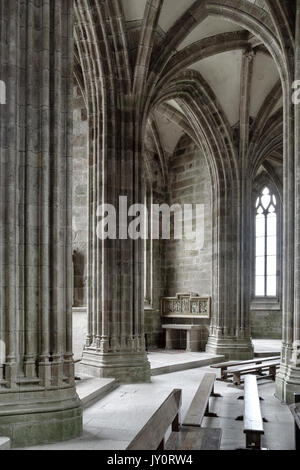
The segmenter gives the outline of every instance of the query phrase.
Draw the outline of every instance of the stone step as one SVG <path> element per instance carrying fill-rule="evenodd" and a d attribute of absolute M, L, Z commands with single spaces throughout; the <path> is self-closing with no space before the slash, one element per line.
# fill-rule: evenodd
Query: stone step
<path fill-rule="evenodd" d="M 11 440 L 8 438 L 4 437 L 0 437 L 0 450 L 10 450 L 11 448 Z"/>
<path fill-rule="evenodd" d="M 87 408 L 104 397 L 113 390 L 118 387 L 118 383 L 116 379 L 96 378 L 81 374 L 78 376 L 82 379 L 76 382 L 76 388 L 78 395 L 82 402 L 83 408 Z"/>
<path fill-rule="evenodd" d="M 267 357 L 280 356 L 281 352 L 281 351 L 267 351 L 263 352 L 255 352 L 254 357 L 261 358 Z"/>

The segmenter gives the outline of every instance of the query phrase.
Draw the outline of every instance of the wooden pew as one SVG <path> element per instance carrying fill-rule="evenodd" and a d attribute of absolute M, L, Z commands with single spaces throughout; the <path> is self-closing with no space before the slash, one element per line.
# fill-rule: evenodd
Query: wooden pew
<path fill-rule="evenodd" d="M 221 397 L 221 395 L 214 393 L 214 385 L 216 378 L 216 373 L 206 373 L 203 377 L 197 391 L 185 417 L 183 422 L 183 426 L 190 426 L 201 427 L 204 416 L 211 417 L 217 417 L 216 413 L 210 413 L 209 408 L 209 397 Z"/>
<path fill-rule="evenodd" d="M 296 450 L 299 451 L 300 449 L 300 394 L 295 394 L 295 404 L 290 405 L 289 407 L 295 421 L 295 442 Z"/>
<path fill-rule="evenodd" d="M 166 450 L 220 450 L 222 430 L 218 428 L 201 428 L 202 423 L 204 416 L 213 417 L 217 417 L 217 414 L 209 412 L 209 401 L 210 397 L 221 397 L 221 395 L 214 393 L 214 385 L 216 377 L 216 374 L 212 373 L 206 373 L 203 377 L 186 415 L 179 432 L 171 434 L 166 446 Z"/>
<path fill-rule="evenodd" d="M 204 376 L 199 388 L 205 393 L 205 399 L 202 404 L 197 391 L 197 401 L 194 399 L 190 408 L 198 403 L 202 406 L 199 411 L 198 419 L 195 418 L 196 426 L 189 425 L 185 426 L 180 424 L 179 419 L 182 391 L 175 389 L 171 393 L 156 411 L 137 435 L 128 446 L 126 450 L 216 450 L 220 449 L 222 430 L 217 428 L 200 428 L 203 417 L 208 409 L 208 401 L 210 396 L 220 396 L 213 393 L 214 387 L 215 374 L 206 374 L 206 376 L 214 376 L 214 378 Z M 169 439 L 165 443 L 165 436 L 171 424 L 172 430 Z M 213 415 L 208 412 L 210 417 Z"/>
<path fill-rule="evenodd" d="M 258 393 L 257 378 L 253 375 L 245 375 L 244 392 L 244 432 L 246 435 L 246 448 L 248 449 L 261 450 L 261 437 L 264 433 L 263 424 L 263 420 L 261 414 L 259 394 Z"/>
<path fill-rule="evenodd" d="M 211 365 L 210 367 L 216 369 L 220 368 L 221 370 L 221 380 L 226 380 L 227 378 L 232 376 L 232 372 L 231 372 L 230 368 L 240 366 L 246 365 L 257 364 L 257 365 L 262 364 L 265 362 L 276 361 L 280 360 L 280 356 L 276 356 L 261 358 L 256 358 L 251 360 L 241 361 L 230 361 Z"/>
<path fill-rule="evenodd" d="M 126 450 L 164 450 L 165 438 L 168 429 L 172 424 L 172 432 L 179 432 L 179 415 L 182 399 L 182 389 L 174 389 L 162 404 L 151 417 L 145 425 L 129 445 Z"/>
<path fill-rule="evenodd" d="M 203 428 L 189 427 L 181 426 L 179 432 L 173 432 L 168 440 L 166 444 L 165 450 L 185 450 L 189 451 L 208 450 L 219 450 L 221 445 L 222 430 L 218 428 Z"/>
<path fill-rule="evenodd" d="M 259 374 L 263 378 L 272 378 L 274 381 L 276 377 L 276 371 L 280 364 L 280 360 L 275 360 L 277 361 L 272 361 L 254 365 L 244 366 L 234 368 L 230 371 L 233 377 L 233 381 L 234 385 L 239 386 L 241 383 L 241 376 L 252 373 L 255 374 Z M 266 371 L 270 373 L 267 375 L 261 374 Z"/>

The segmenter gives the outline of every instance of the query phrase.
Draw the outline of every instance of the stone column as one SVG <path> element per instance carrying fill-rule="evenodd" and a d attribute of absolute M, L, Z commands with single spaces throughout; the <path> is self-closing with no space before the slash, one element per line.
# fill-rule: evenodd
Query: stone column
<path fill-rule="evenodd" d="M 72 347 L 72 248 L 71 229 L 72 107 L 73 15 L 72 0 L 39 0 L 0 0 L 0 77 L 6 84 L 6 105 L 0 105 L 0 159 L 0 205 L 1 211 L 0 251 L 0 338 L 4 350 L 0 380 L 0 434 L 11 437 L 14 447 L 65 440 L 80 435 L 82 427 L 81 406 L 75 389 Z"/>
<path fill-rule="evenodd" d="M 279 398 L 288 403 L 294 403 L 294 393 L 299 393 L 300 387 L 300 215 L 300 105 L 296 104 L 292 109 L 292 88 L 287 85 L 287 91 L 284 120 L 285 124 L 285 148 L 284 163 L 285 167 L 284 192 L 284 249 L 283 258 L 284 262 L 283 283 L 283 342 L 281 358 L 281 366 L 276 379 L 276 393 Z M 300 80 L 300 0 L 297 0 L 296 31 L 295 68 L 295 80 Z M 288 124 L 293 122 L 292 112 L 294 112 L 294 128 L 288 134 Z M 289 137 L 294 132 L 295 144 L 294 149 Z"/>
<path fill-rule="evenodd" d="M 127 118 L 131 124 L 117 121 L 116 128 L 106 131 L 110 143 L 96 156 L 91 147 L 96 148 L 95 142 L 90 143 L 89 214 L 89 249 L 88 328 L 87 340 L 80 369 L 86 373 L 99 377 L 114 377 L 123 382 L 150 381 L 150 369 L 145 350 L 144 323 L 144 253 L 142 240 L 131 240 L 128 235 L 127 217 L 128 209 L 132 204 L 143 203 L 141 187 L 141 167 L 142 157 L 140 152 L 134 150 L 135 143 L 133 138 L 134 128 L 134 113 L 129 110 Z M 99 234 L 99 223 L 101 219 L 101 204 L 110 204 L 116 211 L 116 239 L 100 239 Z M 98 131 L 89 120 L 90 135 L 97 135 Z M 114 140 L 117 136 L 121 139 L 119 144 Z M 123 197 L 123 203 L 120 204 L 119 196 Z"/>
<path fill-rule="evenodd" d="M 232 184 L 231 190 L 224 191 L 220 198 L 219 207 L 215 210 L 220 214 L 214 225 L 220 224 L 215 234 L 215 253 L 214 258 L 218 257 L 219 261 L 214 267 L 215 275 L 218 280 L 213 283 L 218 285 L 213 294 L 213 315 L 212 324 L 206 350 L 211 353 L 224 355 L 229 359 L 251 359 L 254 352 L 250 336 L 250 258 L 250 252 L 251 240 L 249 236 L 250 231 L 251 191 L 248 150 L 249 146 L 249 117 L 250 97 L 254 52 L 245 50 L 243 56 L 241 83 L 240 128 L 239 139 L 239 166 L 237 178 Z"/>
<path fill-rule="evenodd" d="M 76 42 L 82 71 L 87 107 L 89 131 L 89 228 L 88 251 L 88 332 L 81 367 L 82 371 L 98 377 L 114 377 L 123 382 L 150 381 L 150 368 L 145 349 L 144 324 L 144 253 L 142 240 L 133 240 L 128 237 L 127 216 L 128 208 L 133 204 L 143 204 L 142 171 L 142 117 L 138 113 L 131 82 L 125 33 L 118 2 L 104 2 L 76 0 Z M 116 226 L 106 240 L 99 236 L 99 224 L 105 212 L 100 211 L 103 205 L 110 205 L 112 211 L 116 211 Z M 120 196 L 124 198 L 124 207 L 120 206 Z"/>
<path fill-rule="evenodd" d="M 228 195 L 227 204 L 232 207 L 222 208 L 220 219 L 221 225 L 214 236 L 215 237 L 219 236 L 219 242 L 215 242 L 213 258 L 213 274 L 215 277 L 213 284 L 212 315 L 209 338 L 206 347 L 206 352 L 213 354 L 222 354 L 229 360 L 244 360 L 253 358 L 253 347 L 250 336 L 249 321 L 249 309 L 245 311 L 248 299 L 243 290 L 247 288 L 245 282 L 241 286 L 240 279 L 245 268 L 242 263 L 243 258 L 239 252 L 241 245 L 240 231 L 237 234 L 237 228 L 241 228 L 239 216 L 239 201 L 237 188 L 236 193 Z"/>

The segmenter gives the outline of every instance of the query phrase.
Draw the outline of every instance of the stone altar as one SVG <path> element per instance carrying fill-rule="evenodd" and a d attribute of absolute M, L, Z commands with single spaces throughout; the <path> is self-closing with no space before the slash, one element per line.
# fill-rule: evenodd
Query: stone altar
<path fill-rule="evenodd" d="M 205 346 L 207 338 L 207 330 L 208 326 L 196 320 L 209 319 L 211 310 L 211 299 L 208 297 L 201 297 L 193 293 L 180 293 L 173 297 L 164 297 L 161 301 L 161 314 L 163 321 L 169 319 L 168 324 L 163 324 L 162 327 L 166 332 L 166 349 L 181 349 L 184 347 L 187 352 L 194 352 L 203 350 Z"/>

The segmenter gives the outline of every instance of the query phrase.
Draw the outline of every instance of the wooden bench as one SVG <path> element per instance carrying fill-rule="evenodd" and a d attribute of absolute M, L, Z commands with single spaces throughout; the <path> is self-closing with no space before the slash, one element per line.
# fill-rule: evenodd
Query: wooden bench
<path fill-rule="evenodd" d="M 209 401 L 210 397 L 221 397 L 221 395 L 214 393 L 214 386 L 216 378 L 216 373 L 206 373 L 203 377 L 196 393 L 189 408 L 186 416 L 183 422 L 183 426 L 188 426 L 201 427 L 204 416 L 209 417 L 217 417 L 217 414 L 209 412 Z"/>
<path fill-rule="evenodd" d="M 232 372 L 229 369 L 232 367 L 242 366 L 244 365 L 257 364 L 257 365 L 261 364 L 265 362 L 280 360 L 280 356 L 278 355 L 279 356 L 275 356 L 263 358 L 256 358 L 251 360 L 241 361 L 232 361 L 215 364 L 214 364 L 209 367 L 218 369 L 219 367 L 221 370 L 221 380 L 226 380 L 227 378 L 232 376 Z"/>
<path fill-rule="evenodd" d="M 244 432 L 246 435 L 246 448 L 249 449 L 261 450 L 261 437 L 264 433 L 263 424 L 263 420 L 261 414 L 259 394 L 258 395 L 257 378 L 253 375 L 245 375 L 244 390 Z"/>
<path fill-rule="evenodd" d="M 179 416 L 182 399 L 182 389 L 174 389 L 162 404 L 151 417 L 145 425 L 129 445 L 126 450 L 164 450 L 165 436 L 171 424 L 173 432 L 179 432 Z"/>
<path fill-rule="evenodd" d="M 188 426 L 181 426 L 179 420 L 182 391 L 175 388 L 162 404 L 154 413 L 145 425 L 128 446 L 126 450 L 219 450 L 221 441 L 221 429 L 216 428 L 210 429 Z M 166 443 L 165 438 L 170 426 L 172 426 L 172 432 Z"/>
<path fill-rule="evenodd" d="M 167 442 L 164 450 L 184 450 L 188 451 L 211 450 L 219 450 L 221 445 L 222 430 L 218 428 L 203 428 L 187 427 L 181 426 L 179 432 L 173 432 Z"/>
<path fill-rule="evenodd" d="M 241 383 L 241 376 L 251 373 L 253 374 L 257 374 L 261 376 L 261 378 L 270 378 L 275 381 L 276 375 L 276 371 L 280 364 L 280 360 L 275 361 L 265 362 L 265 363 L 253 365 L 238 367 L 230 371 L 232 375 L 234 385 L 239 386 Z M 264 371 L 268 371 L 268 375 L 263 374 Z"/>
<path fill-rule="evenodd" d="M 300 451 L 300 394 L 295 394 L 295 404 L 290 405 L 289 407 L 295 421 L 295 442 L 296 450 Z"/>

